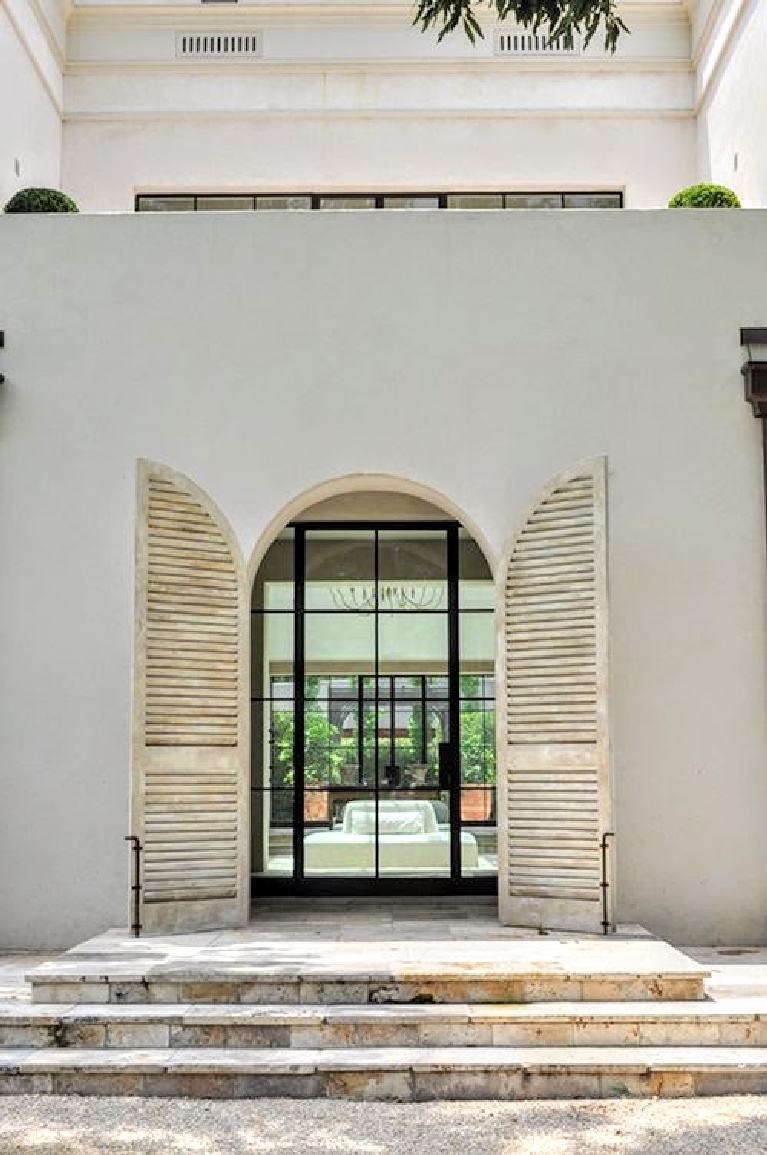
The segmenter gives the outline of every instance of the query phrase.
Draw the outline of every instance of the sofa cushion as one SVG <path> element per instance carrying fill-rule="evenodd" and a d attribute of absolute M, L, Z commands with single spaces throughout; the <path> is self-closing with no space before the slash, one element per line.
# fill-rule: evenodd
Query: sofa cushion
<path fill-rule="evenodd" d="M 409 797 L 398 799 L 380 799 L 379 804 L 379 833 L 424 833 L 429 834 L 438 832 L 438 825 L 431 801 Z M 343 819 L 343 828 L 346 833 L 363 833 L 363 829 L 355 827 L 360 814 L 367 815 L 364 832 L 371 834 L 375 833 L 375 803 L 371 800 L 353 800 L 346 804 Z M 419 815 L 422 823 L 419 827 L 406 830 L 399 828 L 399 820 L 402 816 L 409 815 L 406 821 L 411 824 L 413 814 Z M 383 825 L 384 815 L 398 816 L 393 821 L 390 830 Z"/>
<path fill-rule="evenodd" d="M 379 834 L 393 835 L 397 834 L 417 835 L 425 833 L 424 815 L 416 809 L 403 809 L 395 811 L 380 810 L 379 815 L 378 828 Z M 375 834 L 376 827 L 374 808 L 367 810 L 353 812 L 351 818 L 351 833 L 363 835 Z"/>

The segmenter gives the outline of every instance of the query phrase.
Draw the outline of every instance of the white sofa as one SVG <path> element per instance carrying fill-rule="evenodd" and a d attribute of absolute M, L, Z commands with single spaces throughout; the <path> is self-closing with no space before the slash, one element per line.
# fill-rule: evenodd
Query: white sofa
<path fill-rule="evenodd" d="M 450 830 L 440 829 L 431 801 L 408 798 L 380 800 L 378 806 L 379 869 L 381 873 L 450 873 Z M 304 873 L 368 873 L 375 867 L 375 837 L 376 825 L 375 802 L 357 800 L 348 802 L 344 810 L 342 828 L 312 832 L 306 835 L 304 845 Z M 471 833 L 461 832 L 461 862 L 464 870 L 478 869 L 479 864 L 477 840 Z"/>

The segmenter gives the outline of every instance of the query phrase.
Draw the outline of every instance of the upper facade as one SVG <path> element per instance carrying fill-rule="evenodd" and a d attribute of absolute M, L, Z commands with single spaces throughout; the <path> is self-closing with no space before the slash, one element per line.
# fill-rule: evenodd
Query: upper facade
<path fill-rule="evenodd" d="M 374 0 L 363 3 L 204 1 L 150 4 L 129 0 L 0 0 L 0 200 L 27 184 L 62 185 L 86 211 L 133 211 L 137 196 L 164 193 L 326 194 L 337 193 L 607 193 L 628 207 L 659 207 L 679 188 L 701 178 L 734 186 L 747 206 L 767 203 L 767 166 L 759 146 L 767 126 L 767 83 L 759 59 L 759 45 L 767 42 L 767 4 L 762 0 L 635 0 L 620 9 L 629 29 L 612 56 L 598 42 L 566 52 L 487 18 L 484 38 L 473 45 L 459 32 L 440 42 L 412 27 L 412 7 Z"/>

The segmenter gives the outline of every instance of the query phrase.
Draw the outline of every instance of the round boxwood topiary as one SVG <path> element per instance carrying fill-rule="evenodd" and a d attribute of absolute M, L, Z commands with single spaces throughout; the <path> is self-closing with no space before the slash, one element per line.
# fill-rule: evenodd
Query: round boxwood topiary
<path fill-rule="evenodd" d="M 75 202 L 65 194 L 58 190 L 46 188 L 27 188 L 19 191 L 6 203 L 4 211 L 8 213 L 59 213 L 63 212 L 78 213 L 78 208 Z"/>
<path fill-rule="evenodd" d="M 719 185 L 707 183 L 700 183 L 682 190 L 673 196 L 669 202 L 669 208 L 737 208 L 741 207 L 738 196 L 729 188 Z"/>

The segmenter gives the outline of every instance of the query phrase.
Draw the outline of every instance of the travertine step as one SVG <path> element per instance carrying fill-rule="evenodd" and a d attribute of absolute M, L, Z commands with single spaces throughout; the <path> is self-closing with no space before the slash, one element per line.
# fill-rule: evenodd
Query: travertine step
<path fill-rule="evenodd" d="M 192 961 L 183 961 L 183 941 L 174 957 L 166 943 L 147 939 L 128 944 L 119 941 L 113 952 L 108 946 L 92 953 L 81 947 L 35 969 L 28 976 L 36 1003 L 170 1003 L 293 1004 L 526 1003 L 545 1001 L 591 1001 L 698 1000 L 704 997 L 708 971 L 669 945 L 655 940 L 598 941 L 486 942 L 391 944 L 387 953 L 378 945 L 293 941 L 289 943 L 249 942 L 244 946 L 197 950 Z"/>
<path fill-rule="evenodd" d="M 671 1097 L 736 1093 L 767 1093 L 767 1048 L 695 1048 L 439 1047 L 288 1050 L 284 1049 L 248 1050 L 210 1048 L 205 1050 L 9 1049 L 0 1052 L 0 1093 L 57 1093 L 238 1098 L 271 1096 L 409 1100 L 499 1098 L 596 1098 L 658 1095 Z"/>
<path fill-rule="evenodd" d="M 342 942 L 261 937 L 249 931 L 240 940 L 235 933 L 205 936 L 130 939 L 112 931 L 36 968 L 28 976 L 36 1003 L 207 1003 L 256 1004 L 527 1003 L 543 1001 L 580 1001 L 697 1000 L 703 998 L 708 971 L 665 942 L 645 938 L 424 941 Z"/>
<path fill-rule="evenodd" d="M 321 1048 L 403 1046 L 444 1047 L 467 1046 L 767 1046 L 767 999 L 750 998 L 692 1003 L 587 1003 L 392 1005 L 175 1005 L 0 1005 L 0 1046 L 25 1047 L 153 1048 L 236 1047 Z"/>
<path fill-rule="evenodd" d="M 44 982 L 32 980 L 33 1001 L 52 1003 L 110 1003 L 115 1004 L 190 1003 L 307 1005 L 331 1003 L 390 1004 L 424 1003 L 441 1004 L 470 1003 L 478 1004 L 525 1003 L 542 1001 L 697 1000 L 704 997 L 705 975 L 570 974 L 562 975 L 516 972 L 483 974 L 480 968 L 469 976 L 440 973 L 405 976 L 377 974 L 300 975 L 293 979 L 259 973 L 234 978 L 211 974 L 193 974 L 159 978 L 112 979 L 109 975 L 100 980 L 63 977 Z"/>

